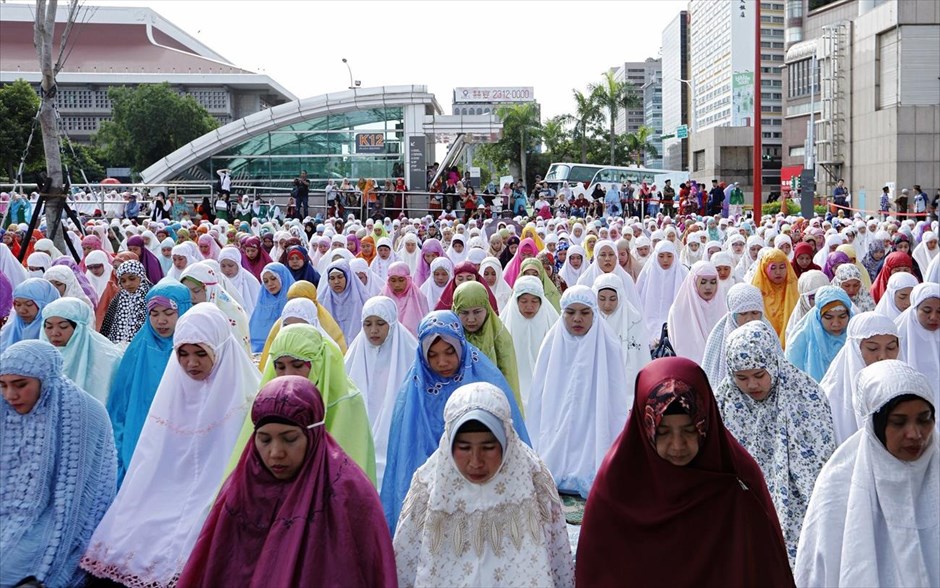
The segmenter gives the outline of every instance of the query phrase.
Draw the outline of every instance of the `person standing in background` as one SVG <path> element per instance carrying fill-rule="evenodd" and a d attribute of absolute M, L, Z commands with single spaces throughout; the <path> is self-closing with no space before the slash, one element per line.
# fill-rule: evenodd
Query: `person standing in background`
<path fill-rule="evenodd" d="M 908 211 L 909 205 L 909 196 L 910 192 L 907 188 L 901 189 L 901 191 L 899 196 L 895 199 L 896 210 L 901 216 L 905 215 Z"/>
<path fill-rule="evenodd" d="M 310 184 L 306 170 L 302 170 L 299 177 L 294 179 L 294 187 L 292 195 L 295 199 L 296 209 L 295 213 L 297 218 L 306 218 L 309 214 L 309 192 Z"/>

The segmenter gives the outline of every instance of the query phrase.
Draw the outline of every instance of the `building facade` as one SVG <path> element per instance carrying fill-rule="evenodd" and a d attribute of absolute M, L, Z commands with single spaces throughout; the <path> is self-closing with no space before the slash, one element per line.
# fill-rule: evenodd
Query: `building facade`
<path fill-rule="evenodd" d="M 653 134 L 650 143 L 656 151 L 655 155 L 647 153 L 643 157 L 643 167 L 658 169 L 663 169 L 663 142 L 662 138 L 663 130 L 662 107 L 662 69 L 656 69 L 651 77 L 642 87 L 642 91 L 644 111 L 644 125 L 652 129 Z"/>
<path fill-rule="evenodd" d="M 642 99 L 643 95 L 643 87 L 649 82 L 654 80 L 657 76 L 661 76 L 661 60 L 651 57 L 642 62 L 626 62 L 621 66 L 612 68 L 615 80 L 619 82 L 629 82 L 633 87 L 634 92 Z M 621 109 L 615 122 L 615 132 L 619 134 L 634 133 L 642 126 L 646 124 L 646 112 L 645 104 L 635 109 Z"/>
<path fill-rule="evenodd" d="M 77 142 L 87 142 L 105 120 L 110 120 L 112 105 L 107 93 L 110 87 L 168 82 L 178 93 L 192 96 L 223 124 L 297 98 L 268 76 L 239 68 L 149 8 L 99 7 L 83 8 L 70 36 L 72 48 L 57 78 L 58 90 L 56 105 L 61 117 L 61 129 Z M 30 5 L 5 3 L 0 10 L 0 84 L 7 84 L 23 78 L 38 89 L 41 77 L 33 37 L 34 10 Z M 56 37 L 62 33 L 68 8 L 60 5 L 57 17 Z"/>
<path fill-rule="evenodd" d="M 894 196 L 899 189 L 919 184 L 930 194 L 940 183 L 940 5 L 930 0 L 788 0 L 787 28 L 794 41 L 787 50 L 785 75 L 784 176 L 797 176 L 805 169 L 814 173 L 817 196 L 829 195 L 838 179 L 844 177 L 852 195 L 852 206 L 866 213 L 876 213 L 883 186 L 888 186 Z"/>
<path fill-rule="evenodd" d="M 682 125 L 688 126 L 691 121 L 690 112 L 690 96 L 689 85 L 679 80 L 689 80 L 689 16 L 687 11 L 681 11 L 670 23 L 662 33 L 661 57 L 662 67 L 661 73 L 662 85 L 662 127 L 664 135 L 673 135 L 662 141 L 663 168 L 674 170 L 689 170 L 689 140 L 677 138 L 674 133 Z"/>

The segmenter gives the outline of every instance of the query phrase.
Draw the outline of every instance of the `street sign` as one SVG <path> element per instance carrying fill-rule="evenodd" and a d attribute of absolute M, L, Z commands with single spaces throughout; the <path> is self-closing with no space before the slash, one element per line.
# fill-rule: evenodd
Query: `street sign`
<path fill-rule="evenodd" d="M 677 128 L 675 134 L 678 139 L 684 139 L 688 138 L 689 131 L 687 125 L 682 125 Z"/>

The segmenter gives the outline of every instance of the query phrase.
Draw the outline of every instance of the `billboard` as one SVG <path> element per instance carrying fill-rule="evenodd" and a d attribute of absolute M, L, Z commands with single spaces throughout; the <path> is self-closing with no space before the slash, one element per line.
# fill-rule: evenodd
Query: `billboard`
<path fill-rule="evenodd" d="M 454 103 L 499 103 L 530 102 L 535 100 L 533 87 L 506 87 L 486 86 L 484 87 L 458 87 L 454 89 Z"/>
<path fill-rule="evenodd" d="M 754 71 L 745 71 L 732 73 L 732 126 L 751 126 L 754 119 L 754 99 L 755 101 L 754 75 Z"/>

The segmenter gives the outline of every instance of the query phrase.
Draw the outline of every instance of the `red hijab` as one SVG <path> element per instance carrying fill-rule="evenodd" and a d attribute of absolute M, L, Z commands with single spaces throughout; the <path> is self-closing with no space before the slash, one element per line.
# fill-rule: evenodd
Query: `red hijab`
<path fill-rule="evenodd" d="M 806 242 L 799 242 L 794 248 L 793 259 L 791 260 L 791 264 L 798 279 L 805 271 L 815 270 L 822 271 L 822 269 L 811 260 L 815 254 L 813 246 Z M 797 263 L 797 258 L 802 254 L 810 255 L 810 266 L 803 268 Z"/>
<path fill-rule="evenodd" d="M 180 588 L 196 586 L 397 586 L 395 559 L 390 535 L 376 491 L 362 470 L 347 456 L 322 425 L 325 415 L 323 402 L 317 389 L 307 378 L 296 376 L 277 377 L 261 389 L 252 407 L 251 416 L 255 427 L 271 422 L 300 426 L 307 439 L 306 456 L 295 479 L 278 481 L 265 466 L 255 446 L 254 434 L 247 444 L 236 468 L 224 484 L 178 582 Z"/>
<path fill-rule="evenodd" d="M 706 375 L 698 365 L 684 357 L 656 359 L 638 373 L 633 411 L 625 428 L 604 459 L 588 498 L 577 553 L 576 584 L 590 587 L 621 586 L 794 586 L 778 519 L 759 466 L 724 427 Z M 677 400 L 699 430 L 699 452 L 687 467 L 675 466 L 657 455 L 654 435 L 663 415 L 672 402 Z"/>
<path fill-rule="evenodd" d="M 887 290 L 888 281 L 894 269 L 901 267 L 905 267 L 910 268 L 913 274 L 913 262 L 911 256 L 903 252 L 893 252 L 886 256 L 881 268 L 875 280 L 872 284 L 870 292 L 876 304 L 879 302 L 881 298 Z"/>
<path fill-rule="evenodd" d="M 472 262 L 464 261 L 454 266 L 452 278 L 443 291 L 439 300 L 434 310 L 452 310 L 454 293 L 458 285 L 455 280 L 458 273 L 471 273 L 475 275 L 474 279 L 483 285 L 487 292 L 488 298 L 491 305 L 494 310 L 498 308 L 495 296 L 490 288 Z"/>
<path fill-rule="evenodd" d="M 255 236 L 253 236 L 244 240 L 242 247 L 243 254 L 241 263 L 243 268 L 247 270 L 261 282 L 261 273 L 266 265 L 273 262 L 268 252 L 263 248 L 261 239 Z M 249 247 L 257 248 L 258 254 L 254 261 L 249 258 L 244 250 Z"/>

